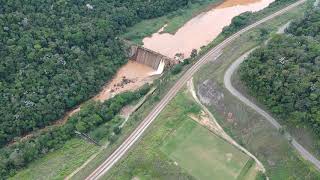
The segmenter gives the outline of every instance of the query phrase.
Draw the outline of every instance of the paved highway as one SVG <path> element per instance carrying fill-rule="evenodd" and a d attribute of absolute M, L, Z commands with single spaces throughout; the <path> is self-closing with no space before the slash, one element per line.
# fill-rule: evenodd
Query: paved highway
<path fill-rule="evenodd" d="M 164 108 L 174 97 L 187 81 L 192 77 L 194 73 L 198 71 L 201 66 L 205 64 L 210 60 L 215 60 L 220 54 L 224 47 L 242 34 L 255 27 L 269 20 L 290 10 L 295 7 L 300 5 L 307 0 L 301 0 L 297 2 L 280 10 L 269 16 L 241 30 L 236 33 L 228 38 L 217 46 L 213 48 L 193 65 L 176 83 L 161 100 L 148 115 L 138 126 L 132 133 L 112 154 L 96 169 L 85 179 L 88 180 L 96 180 L 102 177 L 114 164 L 120 160 L 135 142 L 141 137 L 144 132 L 156 118 Z"/>
<path fill-rule="evenodd" d="M 240 100 L 245 104 L 253 109 L 260 114 L 273 125 L 276 129 L 280 129 L 282 126 L 270 115 L 248 99 L 246 97 L 233 87 L 231 80 L 232 75 L 237 69 L 241 63 L 245 60 L 252 50 L 243 55 L 239 58 L 229 67 L 224 76 L 224 83 L 229 92 Z M 291 134 L 286 133 L 285 136 L 291 143 L 293 146 L 300 154 L 303 158 L 309 161 L 319 170 L 320 170 L 320 161 L 309 152 L 290 135 Z"/>

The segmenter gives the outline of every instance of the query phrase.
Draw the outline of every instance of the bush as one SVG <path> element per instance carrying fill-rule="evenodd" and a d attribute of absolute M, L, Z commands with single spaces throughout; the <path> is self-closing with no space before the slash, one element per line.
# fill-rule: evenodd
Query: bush
<path fill-rule="evenodd" d="M 183 67 L 183 65 L 182 64 L 179 64 L 175 65 L 172 69 L 171 73 L 174 75 L 175 75 L 181 72 Z"/>

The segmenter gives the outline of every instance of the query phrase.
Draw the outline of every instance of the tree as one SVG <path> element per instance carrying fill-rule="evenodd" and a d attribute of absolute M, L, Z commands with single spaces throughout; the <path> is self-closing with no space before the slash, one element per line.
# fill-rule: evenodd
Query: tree
<path fill-rule="evenodd" d="M 24 161 L 23 155 L 19 149 L 14 150 L 12 153 L 11 153 L 9 157 L 10 161 L 12 161 L 14 165 L 14 166 L 21 167 L 23 166 L 25 162 Z"/>
<path fill-rule="evenodd" d="M 275 114 L 279 116 L 291 124 L 297 126 L 304 126 L 308 125 L 316 134 L 320 135 L 320 118 L 319 114 L 320 100 L 320 80 L 319 76 L 320 72 L 320 64 L 317 59 L 320 59 L 320 48 L 319 39 L 309 37 L 318 37 L 320 30 L 318 27 L 320 22 L 320 12 L 317 10 L 312 10 L 306 13 L 305 17 L 292 22 L 287 31 L 292 36 L 282 35 L 277 35 L 272 38 L 266 46 L 256 49 L 240 67 L 240 78 L 248 87 L 253 95 L 255 96 Z"/>
<path fill-rule="evenodd" d="M 195 58 L 197 55 L 198 54 L 197 49 L 193 49 L 190 56 L 191 58 Z"/>

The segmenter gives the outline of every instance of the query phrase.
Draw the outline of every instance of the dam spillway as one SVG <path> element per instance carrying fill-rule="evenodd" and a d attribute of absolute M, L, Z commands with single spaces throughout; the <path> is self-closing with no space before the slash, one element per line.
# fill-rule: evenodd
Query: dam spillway
<path fill-rule="evenodd" d="M 146 48 L 140 46 L 132 45 L 130 49 L 131 49 L 129 55 L 130 60 L 136 61 L 139 63 L 144 64 L 154 69 L 154 70 L 158 70 L 159 66 L 159 65 L 164 64 L 164 66 L 165 68 L 170 67 L 174 65 L 179 63 L 179 61 L 165 56 L 161 54 Z"/>

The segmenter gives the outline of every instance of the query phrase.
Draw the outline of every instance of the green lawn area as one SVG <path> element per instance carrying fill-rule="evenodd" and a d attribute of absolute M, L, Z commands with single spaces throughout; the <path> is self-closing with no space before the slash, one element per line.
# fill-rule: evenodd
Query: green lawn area
<path fill-rule="evenodd" d="M 49 179 L 62 179 L 71 173 L 80 166 L 93 154 L 98 151 L 99 147 L 92 144 L 88 143 L 81 139 L 75 138 L 65 143 L 62 148 L 58 150 L 48 154 L 32 163 L 25 169 L 18 172 L 15 176 L 9 179 L 25 180 L 38 179 L 36 180 L 44 179 L 42 180 Z"/>
<path fill-rule="evenodd" d="M 139 23 L 132 27 L 128 28 L 127 32 L 121 37 L 123 38 L 139 44 L 142 44 L 142 39 L 151 35 L 156 32 L 162 27 L 166 24 L 167 24 L 166 29 L 165 27 L 164 32 L 173 34 L 190 19 L 202 11 L 210 5 L 218 4 L 219 3 L 223 1 L 224 0 L 202 0 L 194 3 L 190 3 L 186 8 L 182 9 L 161 17 L 148 20 L 145 20 Z"/>
<path fill-rule="evenodd" d="M 246 165 L 250 158 L 246 155 L 191 119 L 188 115 L 191 113 L 196 114 L 200 113 L 200 108 L 193 100 L 189 93 L 184 90 L 178 94 L 160 114 L 148 131 L 132 150 L 129 151 L 127 156 L 118 163 L 105 175 L 103 179 L 128 179 L 137 178 L 142 180 L 147 179 L 162 179 L 164 180 L 171 179 L 237 179 Z M 242 173 L 247 174 L 249 168 Z"/>
<path fill-rule="evenodd" d="M 231 145 L 205 128 L 196 123 L 195 121 L 188 119 L 175 131 L 163 146 L 161 150 L 197 179 L 207 180 L 214 179 L 226 179 L 230 180 L 235 179 L 239 176 L 241 171 L 249 159 L 248 156 Z"/>

